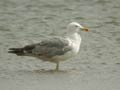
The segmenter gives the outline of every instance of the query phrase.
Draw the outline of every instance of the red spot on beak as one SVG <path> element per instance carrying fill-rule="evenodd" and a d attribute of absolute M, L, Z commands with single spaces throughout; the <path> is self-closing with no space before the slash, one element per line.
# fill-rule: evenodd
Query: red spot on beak
<path fill-rule="evenodd" d="M 81 30 L 88 32 L 89 31 L 88 28 L 85 27 Z"/>

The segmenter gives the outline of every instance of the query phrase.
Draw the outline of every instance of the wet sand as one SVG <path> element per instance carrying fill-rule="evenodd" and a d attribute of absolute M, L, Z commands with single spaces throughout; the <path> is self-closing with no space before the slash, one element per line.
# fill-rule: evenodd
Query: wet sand
<path fill-rule="evenodd" d="M 44 0 L 1 0 L 0 3 L 0 90 L 120 90 L 120 21 L 120 17 L 119 19 L 120 14 L 119 9 L 120 11 L 120 0 L 61 0 L 50 0 L 52 1 Z M 84 32 L 80 32 L 82 39 L 82 43 L 81 48 L 79 54 L 75 57 L 68 60 L 60 63 L 60 72 L 53 71 L 55 67 L 55 64 L 47 62 L 43 62 L 37 59 L 29 57 L 17 57 L 16 55 L 8 54 L 7 52 L 9 47 L 17 47 L 21 46 L 35 42 L 39 42 L 43 38 L 55 35 L 63 35 L 66 26 L 70 21 L 75 21 L 79 22 L 83 25 L 86 25 L 90 29 L 88 33 Z"/>

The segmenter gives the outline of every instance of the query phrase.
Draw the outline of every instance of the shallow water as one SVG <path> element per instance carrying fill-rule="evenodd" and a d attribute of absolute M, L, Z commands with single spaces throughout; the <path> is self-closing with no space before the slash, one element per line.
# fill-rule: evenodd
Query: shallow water
<path fill-rule="evenodd" d="M 120 0 L 58 0 L 0 0 L 0 89 L 5 90 L 64 90 L 119 90 L 120 88 L 120 29 Z M 76 21 L 89 28 L 89 33 L 84 32 L 80 32 L 82 39 L 82 43 L 81 47 L 80 52 L 76 57 L 61 63 L 59 72 L 52 71 L 55 67 L 55 65 L 51 63 L 47 62 L 43 62 L 34 58 L 26 57 L 18 57 L 15 55 L 8 54 L 7 51 L 9 47 L 17 47 L 36 42 L 38 42 L 43 38 L 55 35 L 62 35 L 65 31 L 66 25 L 72 21 Z"/>

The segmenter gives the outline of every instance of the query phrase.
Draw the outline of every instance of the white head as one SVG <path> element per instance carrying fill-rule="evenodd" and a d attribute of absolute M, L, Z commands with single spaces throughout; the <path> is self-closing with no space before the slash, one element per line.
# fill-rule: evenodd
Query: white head
<path fill-rule="evenodd" d="M 74 22 L 70 23 L 67 27 L 67 29 L 71 32 L 78 32 L 80 30 L 84 31 L 88 31 L 89 30 L 85 27 L 84 27 L 78 23 L 77 22 Z"/>

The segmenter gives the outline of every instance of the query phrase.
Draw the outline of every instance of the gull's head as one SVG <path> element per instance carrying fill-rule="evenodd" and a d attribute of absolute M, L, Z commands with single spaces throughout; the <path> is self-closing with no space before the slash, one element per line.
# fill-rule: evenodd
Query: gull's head
<path fill-rule="evenodd" d="M 84 31 L 88 31 L 88 28 L 87 28 L 76 22 L 73 22 L 69 24 L 67 28 L 69 30 L 73 32 L 78 32 L 80 30 Z"/>

